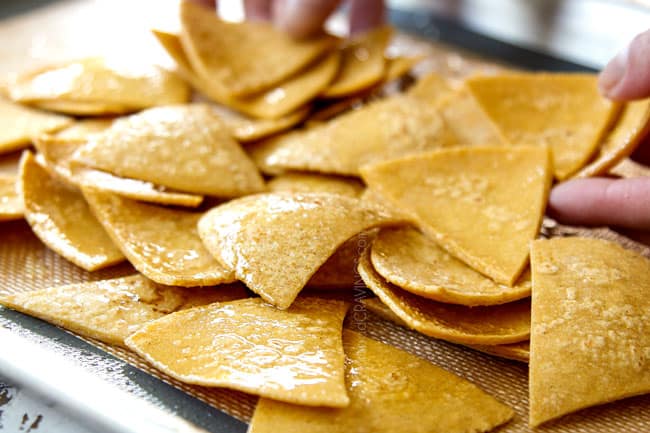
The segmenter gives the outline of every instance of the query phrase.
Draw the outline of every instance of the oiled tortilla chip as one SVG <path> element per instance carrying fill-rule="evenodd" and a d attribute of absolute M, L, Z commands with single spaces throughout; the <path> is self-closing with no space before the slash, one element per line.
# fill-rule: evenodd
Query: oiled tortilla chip
<path fill-rule="evenodd" d="M 448 128 L 454 136 L 456 145 L 494 145 L 503 144 L 503 140 L 498 130 L 495 125 L 480 107 L 474 97 L 465 87 L 451 94 L 442 99 L 440 103 L 440 113 Z"/>
<path fill-rule="evenodd" d="M 302 173 L 294 172 L 279 175 L 273 178 L 267 183 L 267 187 L 270 192 L 282 192 L 282 191 L 299 193 L 320 192 L 338 194 L 353 197 L 360 197 L 366 187 L 358 179 L 310 173 Z"/>
<path fill-rule="evenodd" d="M 135 275 L 127 277 L 67 285 L 9 295 L 0 298 L 0 304 L 49 322 L 84 336 L 100 340 L 109 344 L 124 346 L 124 340 L 136 331 L 145 323 L 176 311 L 200 305 L 234 300 L 246 297 L 246 292 L 241 285 L 232 285 L 204 288 L 183 288 L 158 285 L 140 275 Z"/>
<path fill-rule="evenodd" d="M 433 104 L 440 101 L 454 93 L 453 87 L 449 80 L 435 72 L 432 72 L 420 78 L 415 82 L 415 84 L 408 89 L 407 94 L 411 96 Z"/>
<path fill-rule="evenodd" d="M 358 257 L 360 253 L 373 240 L 374 232 L 363 232 L 343 243 L 327 260 L 310 279 L 307 283 L 305 287 L 320 289 L 353 289 L 355 285 L 360 279 L 357 272 Z"/>
<path fill-rule="evenodd" d="M 343 335 L 346 358 L 346 378 L 349 385 L 350 405 L 342 409 L 307 408 L 263 398 L 258 403 L 248 433 L 338 433 L 361 432 L 386 433 L 410 433 L 414 432 L 447 433 L 487 432 L 511 419 L 514 414 L 512 410 L 484 392 L 476 386 L 418 357 L 348 330 Z"/>
<path fill-rule="evenodd" d="M 529 242 L 537 237 L 551 182 L 550 156 L 547 147 L 533 146 L 506 147 L 502 146 L 484 147 L 475 146 L 446 149 L 363 167 L 362 174 L 368 186 L 398 209 L 410 215 L 422 230 L 452 255 L 499 283 L 512 285 L 528 262 Z"/>
<path fill-rule="evenodd" d="M 530 272 L 526 272 L 514 286 L 499 284 L 472 269 L 461 261 L 448 254 L 433 241 L 415 229 L 408 228 L 388 228 L 380 231 L 371 248 L 371 260 L 376 272 L 389 282 L 411 293 L 437 301 L 471 306 L 503 304 L 530 296 L 531 290 Z"/>
<path fill-rule="evenodd" d="M 312 276 L 343 243 L 358 233 L 376 226 L 400 223 L 388 215 L 382 209 L 349 197 L 323 193 L 272 193 L 246 197 L 228 202 L 209 211 L 199 222 L 198 228 L 200 236 L 208 250 L 228 269 L 233 271 L 239 280 L 245 283 L 250 289 L 275 306 L 284 309 L 290 305 Z"/>
<path fill-rule="evenodd" d="M 595 151 L 599 141 L 610 121 L 617 111 L 618 106 L 602 96 L 597 89 L 597 78 L 595 74 L 510 73 L 501 75 L 469 78 L 466 83 L 469 89 L 483 109 L 497 126 L 507 143 L 514 145 L 535 145 L 550 146 L 552 150 L 555 177 L 561 180 L 566 179 L 582 168 Z"/>
<path fill-rule="evenodd" d="M 441 303 L 417 296 L 402 290 L 386 281 L 373 269 L 368 250 L 360 258 L 358 270 L 365 283 L 408 327 L 429 336 L 461 344 L 477 344 L 492 345 L 513 343 L 528 340 L 530 332 L 530 303 L 528 299 L 501 305 L 482 307 L 470 307 Z"/>
<path fill-rule="evenodd" d="M 82 191 L 92 211 L 114 241 L 135 268 L 147 277 L 160 284 L 183 286 L 207 286 L 231 282 L 235 281 L 234 274 L 215 261 L 203 245 L 197 233 L 196 225 L 202 214 L 200 213 L 142 203 L 84 186 Z"/>
<path fill-rule="evenodd" d="M 344 356 L 341 333 L 343 320 L 348 307 L 346 302 L 309 297 L 299 299 L 287 310 L 279 310 L 258 297 L 194 308 L 169 315 L 147 324 L 125 341 L 128 346 L 160 370 L 183 382 L 207 386 L 227 387 L 291 403 L 314 406 L 346 407 L 349 403 L 344 381 Z"/>
<path fill-rule="evenodd" d="M 22 197 L 19 194 L 17 188 L 17 177 L 15 176 L 0 174 L 0 221 L 6 221 L 22 219 L 24 215 L 24 209 Z"/>
<path fill-rule="evenodd" d="M 650 299 L 647 294 L 650 283 L 650 260 L 613 243 L 602 240 L 571 237 L 536 241 L 532 244 L 531 259 L 533 282 L 530 375 L 530 424 L 534 426 L 579 409 L 631 396 L 650 392 Z"/>
<path fill-rule="evenodd" d="M 183 192 L 224 197 L 233 197 L 263 190 L 263 180 L 246 154 L 231 136 L 216 114 L 205 104 L 175 105 L 153 108 L 115 121 L 110 128 L 89 140 L 73 157 L 75 162 L 124 177 L 142 180 Z"/>
<path fill-rule="evenodd" d="M 123 261 L 124 257 L 90 211 L 86 202 L 80 192 L 67 186 L 51 176 L 45 169 L 38 164 L 31 152 L 25 152 L 21 162 L 20 183 L 25 209 L 25 217 L 35 234 L 51 249 L 73 263 L 89 271 L 97 270 Z"/>

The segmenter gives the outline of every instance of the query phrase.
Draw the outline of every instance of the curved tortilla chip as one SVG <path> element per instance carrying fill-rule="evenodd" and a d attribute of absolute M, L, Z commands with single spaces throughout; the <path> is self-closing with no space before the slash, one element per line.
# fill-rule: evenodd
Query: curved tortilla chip
<path fill-rule="evenodd" d="M 435 72 L 431 72 L 421 77 L 408 89 L 407 93 L 408 95 L 428 102 L 433 104 L 453 94 L 454 90 L 450 83 L 447 79 Z"/>
<path fill-rule="evenodd" d="M 387 83 L 402 77 L 410 72 L 413 67 L 418 63 L 424 59 L 424 56 L 414 56 L 412 57 L 395 57 L 386 59 L 386 67 L 385 76 L 383 81 Z"/>
<path fill-rule="evenodd" d="M 215 260 L 204 247 L 197 233 L 196 225 L 202 214 L 183 210 L 167 208 L 138 202 L 94 189 L 83 187 L 82 191 L 94 214 L 134 267 L 148 278 L 160 284 L 183 286 L 208 286 L 236 281 L 233 273 L 226 269 Z"/>
<path fill-rule="evenodd" d="M 262 178 L 246 154 L 232 138 L 216 114 L 207 105 L 179 105 L 153 108 L 128 117 L 116 120 L 110 128 L 96 136 L 77 152 L 73 158 L 75 162 L 125 177 L 149 182 L 183 192 L 224 197 L 232 197 L 261 191 L 264 186 Z"/>
<path fill-rule="evenodd" d="M 89 271 L 97 270 L 123 261 L 124 257 L 90 211 L 86 202 L 81 194 L 51 177 L 47 171 L 37 163 L 31 152 L 25 152 L 21 162 L 20 185 L 25 205 L 25 217 L 35 234 L 51 249 L 73 263 Z"/>
<path fill-rule="evenodd" d="M 349 305 L 341 301 L 313 298 L 300 298 L 287 310 L 279 310 L 256 297 L 232 302 L 219 303 L 178 312 L 147 324 L 125 341 L 128 346 L 160 370 L 183 382 L 206 386 L 225 387 L 292 403 L 314 406 L 346 407 L 349 403 L 344 381 L 344 355 L 341 335 L 343 320 Z"/>
<path fill-rule="evenodd" d="M 512 285 L 527 265 L 529 250 L 529 242 L 537 236 L 545 208 L 551 181 L 550 156 L 547 148 L 534 146 L 503 147 L 480 147 L 476 146 L 447 149 L 385 162 L 362 168 L 362 175 L 369 187 L 402 211 L 411 215 L 421 229 L 451 254 L 501 284 Z"/>
<path fill-rule="evenodd" d="M 571 237 L 536 241 L 532 244 L 531 259 L 533 284 L 530 377 L 530 425 L 535 426 L 568 413 L 587 407 L 650 392 L 650 299 L 647 294 L 650 283 L 650 260 L 636 253 L 604 240 Z"/>
<path fill-rule="evenodd" d="M 8 221 L 22 219 L 24 215 L 23 199 L 19 194 L 17 188 L 17 176 L 4 175 L 0 174 L 0 221 Z"/>
<path fill-rule="evenodd" d="M 101 102 L 74 101 L 62 100 L 35 100 L 28 103 L 33 106 L 41 109 L 74 116 L 105 116 L 126 114 L 137 110 L 128 106 Z"/>
<path fill-rule="evenodd" d="M 530 303 L 528 299 L 501 305 L 485 307 L 470 307 L 440 303 L 423 298 L 402 290 L 383 279 L 373 268 L 367 250 L 360 258 L 358 270 L 364 282 L 408 327 L 429 336 L 461 344 L 475 344 L 492 345 L 513 343 L 528 340 L 530 332 Z"/>
<path fill-rule="evenodd" d="M 384 279 L 404 290 L 436 301 L 471 306 L 503 304 L 531 296 L 530 273 L 526 272 L 515 286 L 499 284 L 479 273 L 447 253 L 434 242 L 418 231 L 412 228 L 389 228 L 379 232 L 371 247 L 371 260 L 374 268 Z"/>
<path fill-rule="evenodd" d="M 248 433 L 338 433 L 361 432 L 386 433 L 411 433 L 415 432 L 448 433 L 486 432 L 510 420 L 514 414 L 512 410 L 484 392 L 476 386 L 418 357 L 393 347 L 346 330 L 343 335 L 346 358 L 346 378 L 349 385 L 350 405 L 342 409 L 308 408 L 262 398 L 258 403 Z"/>
<path fill-rule="evenodd" d="M 498 130 L 494 124 L 481 108 L 472 95 L 466 88 L 462 89 L 449 95 L 440 102 L 440 113 L 447 126 L 453 134 L 457 145 L 494 145 L 503 144 L 503 140 Z"/>
<path fill-rule="evenodd" d="M 114 118 L 95 118 L 93 119 L 88 119 L 78 120 L 62 129 L 50 134 L 45 134 L 45 137 L 58 139 L 59 140 L 69 142 L 84 142 L 86 141 L 95 134 L 103 132 L 112 125 Z"/>
<path fill-rule="evenodd" d="M 311 173 L 285 173 L 277 176 L 268 181 L 267 187 L 270 192 L 283 192 L 303 193 L 318 192 L 338 194 L 356 198 L 360 197 L 365 189 L 363 183 L 354 178 L 349 178 Z"/>
<path fill-rule="evenodd" d="M 246 197 L 226 203 L 211 210 L 199 221 L 198 228 L 200 236 L 209 251 L 253 291 L 275 306 L 284 309 L 290 305 L 312 276 L 344 242 L 360 232 L 376 226 L 398 223 L 381 209 L 352 198 L 339 195 L 319 193 L 304 194 L 274 193 Z"/>
<path fill-rule="evenodd" d="M 343 243 L 327 260 L 310 279 L 307 283 L 305 287 L 320 289 L 352 289 L 359 280 L 358 273 L 356 269 L 360 252 L 368 245 L 373 235 L 367 232 L 363 232 Z"/>
<path fill-rule="evenodd" d="M 302 122 L 308 115 L 310 111 L 310 107 L 305 107 L 283 117 L 268 119 L 255 119 L 246 117 L 233 113 L 224 114 L 223 111 L 218 111 L 223 121 L 235 140 L 244 143 L 255 141 L 271 136 L 288 129 Z"/>
<path fill-rule="evenodd" d="M 81 335 L 99 340 L 109 344 L 124 346 L 124 340 L 146 323 L 178 310 L 218 302 L 230 301 L 246 297 L 246 290 L 240 285 L 234 285 L 205 288 L 182 288 L 158 285 L 140 275 L 134 275 L 128 277 L 54 287 L 42 290 L 23 292 L 0 297 L 0 304 L 60 326 Z"/>

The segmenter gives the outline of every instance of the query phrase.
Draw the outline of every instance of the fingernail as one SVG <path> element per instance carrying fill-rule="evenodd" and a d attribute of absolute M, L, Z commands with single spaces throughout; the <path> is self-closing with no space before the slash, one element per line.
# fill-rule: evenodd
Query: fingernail
<path fill-rule="evenodd" d="M 613 59 L 609 62 L 600 74 L 598 83 L 601 93 L 607 96 L 612 89 L 622 80 L 625 75 L 628 58 L 629 49 L 629 45 L 624 49 Z"/>

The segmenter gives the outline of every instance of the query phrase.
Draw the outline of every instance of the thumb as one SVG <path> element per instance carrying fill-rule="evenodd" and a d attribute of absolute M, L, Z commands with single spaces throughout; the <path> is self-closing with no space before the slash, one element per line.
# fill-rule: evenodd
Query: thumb
<path fill-rule="evenodd" d="M 615 58 L 610 61 L 601 73 L 599 79 L 599 87 L 604 96 L 616 100 L 626 100 L 643 98 L 650 96 L 650 30 L 636 36 L 625 49 L 618 54 Z"/>
<path fill-rule="evenodd" d="M 309 37 L 321 30 L 323 24 L 340 3 L 340 0 L 276 0 L 273 4 L 273 20 L 275 25 L 291 34 L 293 36 L 299 38 Z"/>

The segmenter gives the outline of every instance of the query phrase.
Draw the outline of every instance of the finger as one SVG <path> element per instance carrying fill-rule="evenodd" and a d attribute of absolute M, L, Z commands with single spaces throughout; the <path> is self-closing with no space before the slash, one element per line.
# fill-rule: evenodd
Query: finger
<path fill-rule="evenodd" d="M 269 21 L 271 18 L 271 0 L 244 0 L 244 6 L 245 16 L 247 20 L 256 21 Z"/>
<path fill-rule="evenodd" d="M 551 192 L 549 203 L 549 209 L 553 217 L 562 223 L 581 225 L 609 225 L 641 230 L 650 230 L 650 176 L 641 178 L 619 179 L 594 178 L 569 181 L 558 185 Z"/>
<path fill-rule="evenodd" d="M 217 7 L 217 0 L 189 0 L 192 2 L 199 5 L 216 11 Z"/>
<path fill-rule="evenodd" d="M 635 37 L 628 46 L 613 59 L 608 64 L 601 73 L 599 79 L 599 86 L 602 93 L 607 97 L 616 100 L 627 100 L 643 98 L 650 96 L 650 30 L 649 30 Z"/>
<path fill-rule="evenodd" d="M 273 20 L 276 26 L 288 32 L 293 36 L 298 38 L 302 38 L 310 36 L 320 31 L 325 21 L 341 2 L 340 0 L 277 0 L 273 2 L 272 12 Z"/>
<path fill-rule="evenodd" d="M 383 0 L 351 0 L 350 5 L 350 34 L 361 33 L 384 24 L 385 20 L 385 6 Z"/>

